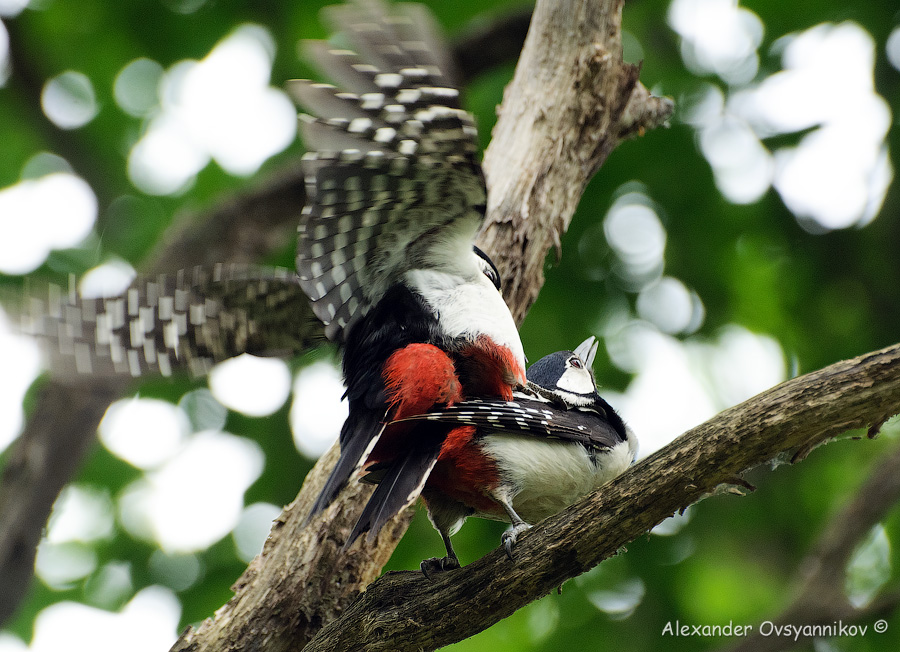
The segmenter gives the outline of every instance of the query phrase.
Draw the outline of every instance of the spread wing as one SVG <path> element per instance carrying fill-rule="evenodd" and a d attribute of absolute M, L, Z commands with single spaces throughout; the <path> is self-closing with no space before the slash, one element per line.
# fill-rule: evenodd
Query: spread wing
<path fill-rule="evenodd" d="M 58 286 L 48 286 L 45 298 L 29 297 L 20 310 L 22 332 L 36 337 L 49 357 L 53 371 L 59 377 L 80 373 L 129 376 L 156 375 L 168 376 L 177 371 L 187 370 L 196 375 L 203 375 L 217 362 L 244 353 L 263 355 L 289 355 L 302 350 L 302 325 L 306 299 L 293 271 L 259 268 L 240 265 L 217 265 L 212 268 L 196 268 L 176 274 L 137 279 L 122 295 L 106 298 L 81 298 L 73 288 L 67 292 Z"/>
<path fill-rule="evenodd" d="M 301 116 L 301 133 L 309 151 L 305 163 L 308 202 L 301 218 L 296 262 L 302 285 L 331 339 L 343 340 L 345 334 L 410 267 L 444 266 L 470 251 L 484 214 L 487 193 L 477 154 L 477 134 L 471 115 L 461 108 L 446 54 L 427 11 L 415 5 L 392 5 L 389 11 L 379 2 L 362 1 L 328 8 L 326 17 L 343 29 L 346 38 L 358 53 L 319 42 L 307 44 L 307 53 L 345 89 L 304 80 L 293 81 L 289 87 L 297 102 L 313 114 Z"/>
<path fill-rule="evenodd" d="M 625 440 L 625 436 L 610 423 L 605 414 L 586 408 L 561 409 L 548 402 L 517 395 L 517 400 L 507 401 L 472 399 L 447 407 L 404 419 L 414 421 L 432 421 L 476 426 L 480 432 L 504 432 L 521 435 L 552 438 L 577 442 L 589 447 L 604 449 L 612 447 Z"/>

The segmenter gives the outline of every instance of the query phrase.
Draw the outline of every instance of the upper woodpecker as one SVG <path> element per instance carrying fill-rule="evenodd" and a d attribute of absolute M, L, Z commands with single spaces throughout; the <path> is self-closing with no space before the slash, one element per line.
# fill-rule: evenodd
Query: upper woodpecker
<path fill-rule="evenodd" d="M 500 294 L 497 269 L 473 244 L 484 217 L 487 190 L 477 157 L 476 132 L 471 116 L 460 108 L 444 51 L 434 42 L 428 14 L 418 5 L 394 5 L 389 13 L 379 2 L 362 1 L 328 8 L 326 17 L 337 23 L 362 56 L 315 42 L 306 47 L 313 59 L 347 90 L 301 79 L 290 86 L 298 102 L 321 117 L 301 116 L 301 134 L 312 152 L 305 157 L 308 202 L 301 218 L 297 259 L 300 282 L 329 337 L 344 344 L 343 367 L 350 412 L 340 434 L 341 455 L 309 516 L 324 510 L 360 465 L 377 462 L 381 481 L 350 536 L 347 546 L 366 530 L 372 538 L 389 518 L 415 500 L 440 454 L 452 424 L 404 422 L 407 418 L 474 397 L 512 400 L 513 388 L 525 382 L 525 357 L 514 321 Z"/>
<path fill-rule="evenodd" d="M 387 519 L 416 498 L 453 424 L 404 424 L 385 428 L 385 424 L 476 397 L 512 400 L 513 388 L 525 382 L 525 357 L 515 324 L 500 294 L 497 268 L 472 244 L 485 215 L 486 187 L 477 156 L 476 132 L 471 116 L 461 109 L 448 57 L 436 39 L 429 13 L 420 5 L 395 5 L 389 12 L 376 0 L 361 0 L 329 8 L 325 16 L 340 26 L 361 55 L 317 42 L 306 44 L 310 57 L 347 90 L 303 80 L 290 87 L 299 102 L 319 117 L 301 116 L 301 130 L 310 153 L 304 158 L 308 202 L 301 215 L 296 262 L 298 275 L 229 266 L 138 280 L 120 296 L 93 300 L 51 286 L 50 301 L 31 300 L 23 330 L 40 336 L 53 359 L 54 373 L 169 374 L 185 367 L 201 375 L 215 362 L 245 352 L 270 354 L 297 350 L 302 330 L 296 299 L 306 294 L 330 338 L 344 344 L 343 367 L 351 413 L 340 432 L 341 457 L 310 513 L 317 513 L 330 503 L 356 468 L 370 458 L 380 463 L 386 479 L 364 512 L 349 541 L 367 530 L 375 534 Z"/>
<path fill-rule="evenodd" d="M 459 567 L 459 561 L 449 538 L 469 515 L 511 522 L 501 541 L 510 557 L 517 535 L 533 523 L 559 511 L 623 472 L 635 459 L 638 443 L 632 431 L 598 392 L 591 369 L 598 344 L 591 337 L 574 351 L 560 351 L 541 358 L 528 369 L 528 386 L 511 401 L 472 399 L 410 419 L 414 421 L 429 421 L 455 425 L 422 492 L 432 523 L 442 536 L 448 557 L 423 560 L 421 569 L 427 575 L 436 570 Z"/>

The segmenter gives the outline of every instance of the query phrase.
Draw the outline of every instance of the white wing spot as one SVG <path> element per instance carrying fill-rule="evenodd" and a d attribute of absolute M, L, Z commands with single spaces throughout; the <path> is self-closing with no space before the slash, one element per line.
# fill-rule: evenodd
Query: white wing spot
<path fill-rule="evenodd" d="M 128 290 L 128 315 L 132 317 L 138 315 L 139 303 L 139 293 L 136 287 Z"/>
<path fill-rule="evenodd" d="M 396 73 L 383 73 L 376 75 L 374 80 L 376 85 L 381 88 L 398 88 L 403 82 L 403 75 Z"/>
<path fill-rule="evenodd" d="M 403 89 L 396 95 L 396 100 L 402 104 L 413 104 L 419 101 L 422 95 L 421 91 L 417 89 Z"/>
<path fill-rule="evenodd" d="M 336 267 L 332 269 L 331 274 L 333 280 L 336 285 L 342 283 L 347 277 L 345 270 L 341 267 Z"/>
<path fill-rule="evenodd" d="M 344 250 L 336 250 L 330 254 L 330 259 L 332 266 L 336 267 L 344 265 L 347 261 L 347 257 Z M 317 265 L 319 263 L 313 263 L 313 265 Z"/>
<path fill-rule="evenodd" d="M 354 118 L 350 123 L 348 129 L 349 133 L 363 133 L 372 127 L 372 120 L 368 118 Z"/>
<path fill-rule="evenodd" d="M 383 127 L 376 130 L 373 138 L 375 142 L 384 143 L 391 142 L 395 138 L 397 133 L 396 129 L 389 127 Z"/>
<path fill-rule="evenodd" d="M 364 110 L 378 110 L 382 108 L 385 98 L 383 93 L 366 93 L 360 96 L 361 108 Z"/>

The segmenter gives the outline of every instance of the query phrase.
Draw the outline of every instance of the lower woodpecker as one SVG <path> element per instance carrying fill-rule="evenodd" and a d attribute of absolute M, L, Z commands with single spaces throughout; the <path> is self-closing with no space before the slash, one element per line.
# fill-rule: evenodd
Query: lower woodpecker
<path fill-rule="evenodd" d="M 535 362 L 527 371 L 528 384 L 509 401 L 474 399 L 395 422 L 388 427 L 398 427 L 411 421 L 429 421 L 452 427 L 448 434 L 444 429 L 440 452 L 422 492 L 431 522 L 441 535 L 447 550 L 447 557 L 425 559 L 420 566 L 426 577 L 437 571 L 461 566 L 450 539 L 469 516 L 510 522 L 511 526 L 502 536 L 502 544 L 510 559 L 517 536 L 534 523 L 560 511 L 624 472 L 635 460 L 638 447 L 637 438 L 612 407 L 600 396 L 591 370 L 598 345 L 592 336 L 573 351 L 558 351 Z M 377 458 L 365 479 L 376 483 L 381 480 Z"/>

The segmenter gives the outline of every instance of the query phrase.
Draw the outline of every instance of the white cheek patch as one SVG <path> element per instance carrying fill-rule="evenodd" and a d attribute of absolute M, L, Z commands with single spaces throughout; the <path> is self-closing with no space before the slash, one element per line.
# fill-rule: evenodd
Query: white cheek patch
<path fill-rule="evenodd" d="M 583 368 L 568 367 L 557 382 L 557 386 L 561 389 L 575 394 L 586 395 L 595 391 L 595 386 L 589 371 Z"/>

